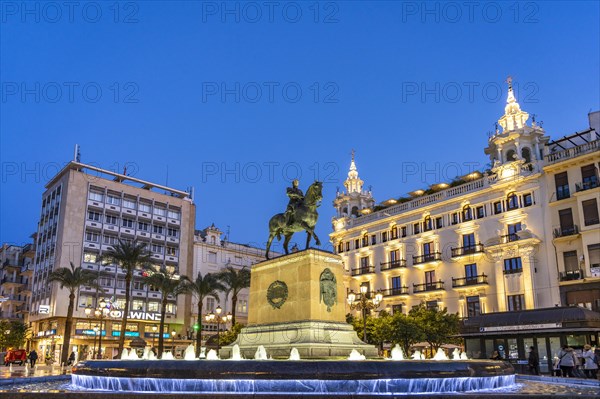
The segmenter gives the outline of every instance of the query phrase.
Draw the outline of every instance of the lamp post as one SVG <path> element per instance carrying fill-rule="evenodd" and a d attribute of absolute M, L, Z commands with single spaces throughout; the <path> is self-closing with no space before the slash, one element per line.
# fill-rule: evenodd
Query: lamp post
<path fill-rule="evenodd" d="M 86 316 L 91 317 L 93 311 L 94 316 L 99 319 L 100 323 L 99 327 L 98 346 L 98 350 L 97 355 L 94 357 L 101 360 L 102 356 L 102 341 L 103 323 L 103 319 L 108 316 L 112 307 L 112 301 L 105 299 L 101 299 L 98 306 L 95 310 L 90 306 L 86 307 L 85 312 Z M 124 334 L 126 332 L 122 331 L 120 333 Z"/>
<path fill-rule="evenodd" d="M 96 337 L 98 333 L 99 329 L 98 325 L 95 325 L 93 328 L 94 333 L 93 348 L 93 354 L 92 358 L 94 359 L 96 356 Z"/>
<path fill-rule="evenodd" d="M 172 341 L 172 352 L 174 358 L 175 356 L 175 346 L 174 342 L 176 334 L 176 332 L 174 329 L 171 333 Z"/>
<path fill-rule="evenodd" d="M 153 336 L 153 348 L 157 347 L 156 346 L 155 342 L 156 340 L 156 333 L 158 329 L 158 326 L 154 325 L 152 326 Z"/>
<path fill-rule="evenodd" d="M 367 339 L 366 326 L 366 319 L 367 315 L 370 310 L 374 310 L 378 308 L 383 299 L 383 295 L 379 289 L 374 295 L 368 292 L 368 288 L 365 284 L 360 287 L 360 296 L 357 296 L 352 289 L 346 298 L 351 310 L 358 310 L 362 312 L 363 322 L 363 340 L 366 344 Z"/>
<path fill-rule="evenodd" d="M 220 323 L 226 323 L 232 320 L 232 316 L 230 312 L 226 315 L 222 316 L 221 317 L 222 309 L 219 305 L 215 310 L 216 314 L 211 312 L 205 316 L 206 321 L 209 322 L 216 320 L 217 324 L 217 353 L 220 348 Z"/>

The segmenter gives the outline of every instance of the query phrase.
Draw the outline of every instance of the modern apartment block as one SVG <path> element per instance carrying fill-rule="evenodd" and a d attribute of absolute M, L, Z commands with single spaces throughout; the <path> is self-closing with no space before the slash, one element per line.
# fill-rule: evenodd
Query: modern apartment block
<path fill-rule="evenodd" d="M 231 242 L 226 237 L 222 238 L 223 232 L 213 225 L 201 230 L 197 230 L 194 239 L 194 251 L 193 272 L 189 277 L 195 279 L 198 273 L 205 275 L 209 273 L 217 273 L 226 267 L 231 266 L 237 269 L 244 267 L 250 268 L 254 264 L 263 261 L 265 256 L 265 250 L 251 245 Z M 227 298 L 223 292 L 218 299 L 208 298 L 204 300 L 203 309 L 206 315 L 220 306 L 224 315 L 231 311 L 231 294 Z M 249 305 L 248 298 L 248 289 L 244 289 L 239 293 L 236 308 L 236 321 L 246 325 Z M 203 332 L 211 335 L 217 331 L 217 323 L 208 323 L 203 319 Z M 197 299 L 193 297 L 191 311 L 193 324 L 198 321 L 197 306 Z"/>
<path fill-rule="evenodd" d="M 98 258 L 120 240 L 136 240 L 146 243 L 154 262 L 180 274 L 190 274 L 192 267 L 194 235 L 195 207 L 190 193 L 156 184 L 123 174 L 84 164 L 75 160 L 70 162 L 48 182 L 42 196 L 41 213 L 38 227 L 33 288 L 30 316 L 39 353 L 51 352 L 57 356 L 61 348 L 68 303 L 68 292 L 55 283 L 48 283 L 48 273 L 60 267 L 69 267 L 69 262 L 99 273 L 99 291 L 92 287 L 82 287 L 76 300 L 71 346 L 82 356 L 90 355 L 97 336 L 102 335 L 104 355 L 109 358 L 116 348 L 120 330 L 120 316 L 124 310 L 129 312 L 129 320 L 125 333 L 128 340 L 138 337 L 150 342 L 158 335 L 152 327 L 158 325 L 161 294 L 143 283 L 141 269 L 135 272 L 132 284 L 132 299 L 130 309 L 124 309 L 125 280 L 123 271 L 115 265 L 100 264 Z M 167 312 L 168 331 L 184 332 L 190 316 L 183 311 L 190 300 L 182 296 L 177 299 L 169 298 Z M 88 307 L 96 308 L 102 299 L 112 301 L 112 311 L 103 321 L 87 317 L 84 310 Z M 181 339 L 179 335 L 173 338 L 173 346 Z"/>
<path fill-rule="evenodd" d="M 0 319 L 9 320 L 19 320 L 28 324 L 28 318 L 32 285 L 33 267 L 33 259 L 35 252 L 33 244 L 27 244 L 23 246 L 6 244 L 3 244 L 0 250 Z"/>
<path fill-rule="evenodd" d="M 384 297 L 382 308 L 407 313 L 413 306 L 423 303 L 430 307 L 444 308 L 465 318 L 493 312 L 516 311 L 577 304 L 596 310 L 600 304 L 599 276 L 600 226 L 598 219 L 598 167 L 600 162 L 598 112 L 590 114 L 590 129 L 552 142 L 535 120 L 528 124 L 529 115 L 521 109 L 510 87 L 505 112 L 498 122 L 501 127 L 489 139 L 485 152 L 489 155 L 492 167 L 484 172 L 474 171 L 451 182 L 433 185 L 427 190 L 414 190 L 409 197 L 390 199 L 375 207 L 359 205 L 372 202 L 372 193 L 364 191 L 353 158 L 345 185 L 347 192 L 338 194 L 334 202 L 337 213 L 330 238 L 351 276 L 350 288 L 357 292 L 363 284 L 371 291 L 381 290 Z"/>

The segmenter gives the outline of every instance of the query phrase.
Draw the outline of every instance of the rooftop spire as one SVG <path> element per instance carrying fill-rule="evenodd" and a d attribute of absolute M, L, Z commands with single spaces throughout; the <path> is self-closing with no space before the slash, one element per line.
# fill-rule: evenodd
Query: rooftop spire
<path fill-rule="evenodd" d="M 506 80 L 508 87 L 507 104 L 505 107 L 505 113 L 498 121 L 502 127 L 504 132 L 510 131 L 522 128 L 526 125 L 529 115 L 527 112 L 521 110 L 519 104 L 514 95 L 511 75 Z"/>
<path fill-rule="evenodd" d="M 348 193 L 356 192 L 360 193 L 363 185 L 363 181 L 359 178 L 357 168 L 355 162 L 355 152 L 356 151 L 352 150 L 351 155 L 351 162 L 348 174 L 348 177 L 344 183 Z"/>

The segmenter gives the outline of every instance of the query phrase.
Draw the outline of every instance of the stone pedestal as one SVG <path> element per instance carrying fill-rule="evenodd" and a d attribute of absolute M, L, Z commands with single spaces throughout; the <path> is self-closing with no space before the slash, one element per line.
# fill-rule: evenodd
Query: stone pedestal
<path fill-rule="evenodd" d="M 248 326 L 243 329 L 234 344 L 239 344 L 243 358 L 253 358 L 258 346 L 263 345 L 269 355 L 275 358 L 287 358 L 294 347 L 299 351 L 301 358 L 347 357 L 353 348 L 368 357 L 377 357 L 377 350 L 374 346 L 366 344 L 359 339 L 351 326 L 345 322 L 345 306 L 346 294 L 343 282 L 344 274 L 341 258 L 332 253 L 314 249 L 309 249 L 263 262 L 252 267 L 249 304 Z M 221 349 L 220 354 L 221 358 L 231 357 L 232 344 Z"/>

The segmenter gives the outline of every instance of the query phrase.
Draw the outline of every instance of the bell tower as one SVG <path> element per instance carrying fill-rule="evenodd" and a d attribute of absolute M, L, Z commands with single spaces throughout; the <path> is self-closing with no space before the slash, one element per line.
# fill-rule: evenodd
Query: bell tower
<path fill-rule="evenodd" d="M 344 183 L 345 188 L 345 192 L 337 192 L 334 202 L 334 206 L 337 211 L 337 217 L 357 217 L 362 209 L 374 207 L 375 200 L 373 199 L 371 191 L 363 191 L 363 186 L 364 182 L 359 177 L 355 161 L 355 153 L 352 149 L 352 155 L 351 162 L 347 178 Z"/>

